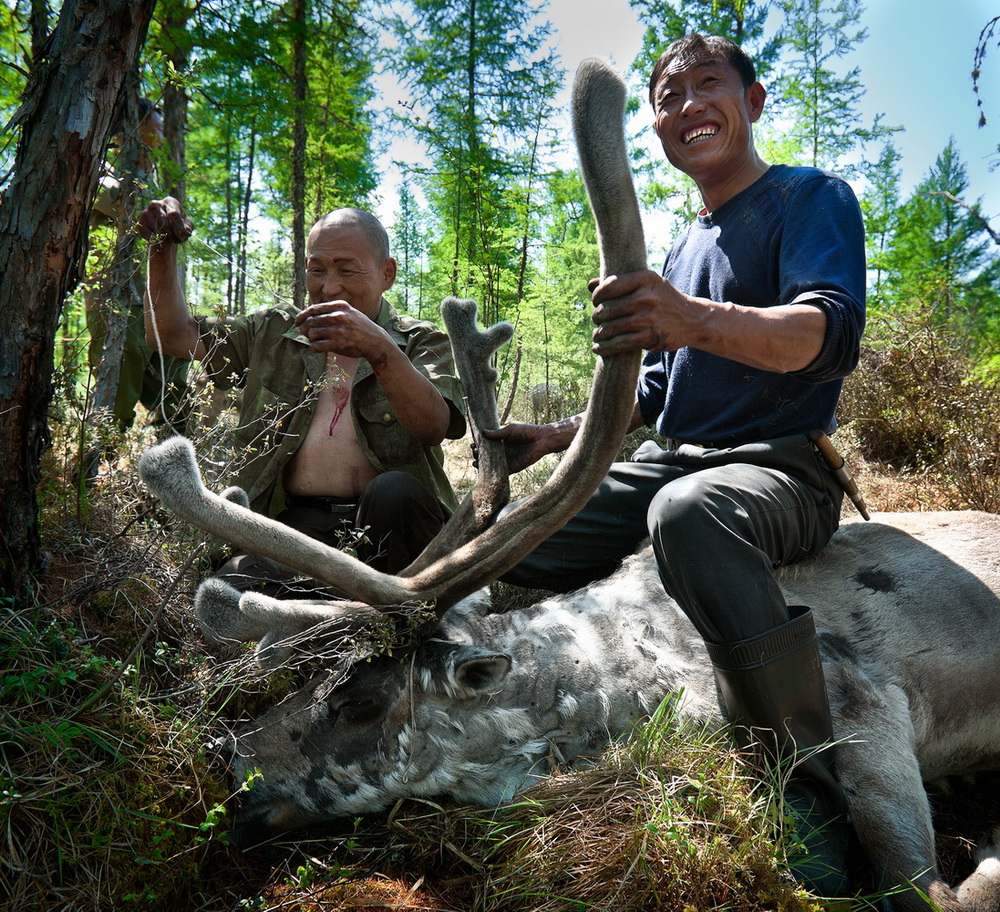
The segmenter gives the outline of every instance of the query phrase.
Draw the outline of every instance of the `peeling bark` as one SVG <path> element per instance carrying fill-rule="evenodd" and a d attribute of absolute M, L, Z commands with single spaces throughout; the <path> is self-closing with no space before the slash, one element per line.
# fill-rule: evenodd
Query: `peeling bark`
<path fill-rule="evenodd" d="M 122 85 L 141 52 L 155 0 L 66 0 L 56 27 L 40 57 L 36 59 L 19 110 L 12 123 L 20 132 L 12 178 L 0 206 L 0 359 L 0 596 L 12 597 L 17 608 L 32 604 L 35 575 L 42 564 L 36 492 L 42 454 L 49 440 L 47 414 L 51 400 L 55 337 L 65 297 L 79 281 L 86 252 L 88 220 L 109 135 L 120 113 Z"/>

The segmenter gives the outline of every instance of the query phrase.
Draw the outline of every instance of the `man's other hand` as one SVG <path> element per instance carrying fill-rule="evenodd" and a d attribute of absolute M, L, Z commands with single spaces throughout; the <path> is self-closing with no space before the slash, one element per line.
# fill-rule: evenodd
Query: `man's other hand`
<path fill-rule="evenodd" d="M 193 233 L 193 222 L 187 215 L 178 200 L 172 197 L 151 201 L 140 215 L 138 222 L 138 231 L 141 237 L 152 243 L 167 241 L 177 244 L 184 244 Z"/>
<path fill-rule="evenodd" d="M 575 417 L 548 424 L 538 425 L 523 423 L 512 423 L 498 429 L 481 429 L 482 436 L 503 442 L 507 458 L 509 472 L 516 473 L 534 464 L 546 454 L 564 451 L 571 443 L 579 424 L 579 415 Z"/>

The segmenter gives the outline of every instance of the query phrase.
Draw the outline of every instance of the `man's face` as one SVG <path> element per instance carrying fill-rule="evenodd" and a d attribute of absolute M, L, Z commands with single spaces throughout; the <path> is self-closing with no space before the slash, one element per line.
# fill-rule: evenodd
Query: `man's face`
<path fill-rule="evenodd" d="M 164 125 L 160 112 L 153 108 L 139 123 L 139 139 L 147 149 L 158 149 L 162 144 L 164 136 Z"/>
<path fill-rule="evenodd" d="M 754 160 L 755 155 L 751 125 L 760 118 L 766 92 L 758 82 L 745 89 L 738 71 L 723 58 L 701 52 L 676 59 L 664 70 L 653 95 L 655 129 L 670 164 L 691 176 L 700 184 L 727 179 L 735 171 Z"/>
<path fill-rule="evenodd" d="M 308 296 L 311 304 L 343 300 L 372 319 L 376 319 L 383 293 L 391 287 L 395 279 L 396 265 L 392 257 L 380 263 L 363 231 L 353 226 L 321 223 L 312 229 L 307 243 L 306 270 Z"/>

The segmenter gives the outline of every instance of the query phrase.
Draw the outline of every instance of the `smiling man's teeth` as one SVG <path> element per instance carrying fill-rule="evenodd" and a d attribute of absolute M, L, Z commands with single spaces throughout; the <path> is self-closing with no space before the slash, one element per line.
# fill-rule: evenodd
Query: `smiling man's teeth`
<path fill-rule="evenodd" d="M 710 127 L 706 127 L 695 130 L 684 136 L 683 140 L 685 144 L 690 144 L 700 139 L 713 137 L 719 132 L 718 128 Z"/>

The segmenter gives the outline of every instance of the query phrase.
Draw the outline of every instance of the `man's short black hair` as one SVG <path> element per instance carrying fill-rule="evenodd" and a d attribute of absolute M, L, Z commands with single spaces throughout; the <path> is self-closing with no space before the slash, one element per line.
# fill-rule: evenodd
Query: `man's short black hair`
<path fill-rule="evenodd" d="M 697 33 L 687 35 L 672 42 L 663 52 L 652 70 L 649 82 L 649 100 L 655 106 L 654 93 L 664 71 L 670 63 L 679 57 L 695 54 L 701 54 L 720 57 L 734 67 L 739 74 L 744 88 L 748 88 L 757 81 L 755 66 L 752 60 L 740 46 L 728 39 L 721 36 L 705 36 Z"/>

